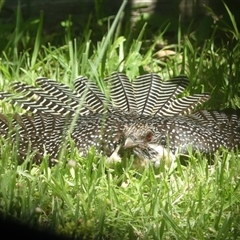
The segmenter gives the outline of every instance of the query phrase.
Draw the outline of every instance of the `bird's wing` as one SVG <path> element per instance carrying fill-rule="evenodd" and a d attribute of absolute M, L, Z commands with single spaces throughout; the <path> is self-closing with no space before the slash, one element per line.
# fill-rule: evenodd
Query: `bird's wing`
<path fill-rule="evenodd" d="M 86 77 L 80 76 L 75 80 L 74 86 L 75 86 L 76 93 L 77 92 L 82 100 L 83 98 L 89 107 L 90 106 L 93 111 L 101 113 L 105 111 L 108 104 L 108 100 L 95 84 L 91 81 L 89 81 Z"/>
<path fill-rule="evenodd" d="M 61 102 L 65 105 L 67 109 L 71 109 L 69 110 L 75 113 L 77 109 L 81 115 L 89 114 L 91 112 L 91 108 L 88 107 L 85 103 L 83 99 L 80 99 L 80 96 L 74 91 L 67 86 L 63 84 L 59 83 L 54 80 L 47 79 L 43 78 L 38 78 L 36 81 L 37 84 L 52 97 Z"/>
<path fill-rule="evenodd" d="M 69 145 L 64 140 L 66 139 L 68 127 L 71 121 L 67 121 L 67 116 L 63 117 L 55 115 L 49 114 L 35 114 L 31 115 L 25 114 L 17 114 L 17 113 L 12 116 L 7 116 L 0 114 L 0 135 L 6 139 L 6 140 L 10 140 L 12 144 L 16 145 L 17 155 L 19 163 L 23 162 L 28 154 L 31 153 L 33 158 L 34 162 L 38 164 L 42 162 L 42 158 L 47 154 L 49 157 L 49 165 L 51 166 L 55 165 L 58 156 L 63 146 L 68 147 Z"/>
<path fill-rule="evenodd" d="M 224 111 L 220 111 L 204 110 L 199 110 L 189 115 L 188 117 L 197 121 L 201 123 L 202 124 L 206 125 L 214 123 L 214 124 L 219 123 L 226 123 L 230 122 L 230 119 L 233 115 L 230 114 L 230 115 L 225 114 Z"/>
<path fill-rule="evenodd" d="M 217 132 L 222 136 L 224 136 L 225 142 L 225 146 L 230 149 L 237 147 L 235 146 L 240 146 L 240 112 L 232 110 L 232 108 L 231 110 L 226 109 L 221 111 L 209 110 L 200 110 L 188 116 L 189 117 L 202 124 L 202 125 L 210 128 Z"/>
<path fill-rule="evenodd" d="M 22 108 L 28 111 L 35 113 L 39 112 L 51 114 L 58 115 L 60 114 L 54 111 L 54 110 L 47 107 L 36 104 L 36 101 L 34 100 L 30 100 L 25 98 L 28 96 L 21 96 L 17 97 L 16 94 L 12 94 L 7 92 L 0 92 L 0 98 L 1 100 L 5 100 L 10 103 L 14 106 L 18 105 Z"/>
<path fill-rule="evenodd" d="M 225 127 L 230 126 L 238 127 L 237 131 L 238 130 L 240 133 L 240 113 L 238 110 L 226 109 L 224 110 L 218 110 L 220 111 L 212 110 L 199 110 L 193 113 L 188 116 L 189 118 L 193 119 L 206 126 L 210 126 L 214 125 L 216 126 L 220 126 L 224 125 Z"/>
<path fill-rule="evenodd" d="M 88 108 L 77 99 L 77 97 L 73 91 L 66 86 L 55 81 L 47 78 L 39 78 L 35 81 L 41 88 L 34 87 L 20 82 L 15 82 L 11 85 L 16 92 L 21 94 L 20 96 L 16 96 L 16 94 L 7 93 L 5 92 L 0 92 L 0 99 L 6 100 L 14 105 L 20 105 L 20 107 L 26 110 L 34 113 L 59 115 L 63 116 L 68 115 L 74 115 L 76 111 L 80 105 L 80 114 L 84 115 L 90 113 L 91 109 Z"/>

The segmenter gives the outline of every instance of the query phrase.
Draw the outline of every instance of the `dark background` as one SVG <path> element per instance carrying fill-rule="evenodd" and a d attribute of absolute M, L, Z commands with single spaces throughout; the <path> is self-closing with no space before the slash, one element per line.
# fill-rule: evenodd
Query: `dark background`
<path fill-rule="evenodd" d="M 184 31 L 189 31 L 189 26 L 195 30 L 200 31 L 199 38 L 208 38 L 211 33 L 210 27 L 212 22 L 222 20 L 227 13 L 222 0 L 129 0 L 125 12 L 124 21 L 127 27 L 133 22 L 137 22 L 137 26 L 142 26 L 142 22 L 148 22 L 147 30 L 150 38 L 153 33 L 158 30 L 161 24 L 167 21 L 171 23 L 168 29 L 169 39 L 173 38 L 176 34 L 180 20 Z M 102 36 L 106 32 L 107 28 L 106 24 L 101 24 L 99 20 L 116 14 L 122 2 L 122 0 L 38 0 L 20 0 L 21 14 L 24 21 L 28 21 L 30 19 L 39 18 L 41 10 L 44 15 L 44 33 L 51 35 L 61 34 L 60 22 L 70 18 L 75 23 L 75 32 L 76 36 L 81 35 L 87 22 L 91 17 L 91 26 L 94 30 L 93 39 L 100 40 Z M 14 29 L 15 25 L 13 24 L 16 19 L 16 11 L 18 4 L 18 0 L 2 0 L 3 5 L 0 14 L 0 18 L 1 24 L 9 24 L 9 30 Z M 226 0 L 225 2 L 231 11 L 235 16 L 235 20 L 239 25 L 240 19 L 240 0 Z M 140 31 L 136 26 L 136 31 Z"/>

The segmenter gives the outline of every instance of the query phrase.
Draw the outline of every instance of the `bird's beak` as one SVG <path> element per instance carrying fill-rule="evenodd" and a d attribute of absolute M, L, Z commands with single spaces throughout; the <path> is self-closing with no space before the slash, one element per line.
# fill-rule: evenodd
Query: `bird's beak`
<path fill-rule="evenodd" d="M 138 146 L 140 144 L 132 139 L 133 138 L 128 137 L 125 142 L 124 144 L 124 148 L 133 148 Z"/>

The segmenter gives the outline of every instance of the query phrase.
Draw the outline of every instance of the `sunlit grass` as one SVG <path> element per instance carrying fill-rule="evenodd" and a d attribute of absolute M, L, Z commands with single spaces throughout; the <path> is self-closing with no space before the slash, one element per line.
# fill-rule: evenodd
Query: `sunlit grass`
<path fill-rule="evenodd" d="M 47 157 L 40 166 L 31 165 L 31 156 L 21 165 L 16 164 L 16 158 L 11 145 L 3 142 L 1 150 L 0 173 L 0 211 L 3 216 L 9 215 L 27 224 L 76 238 L 80 237 L 106 239 L 236 239 L 240 234 L 240 215 L 239 204 L 240 198 L 239 181 L 240 163 L 238 154 L 225 152 L 221 155 L 217 155 L 213 164 L 209 165 L 203 156 L 191 157 L 187 166 L 182 166 L 177 159 L 175 171 L 164 167 L 157 169 L 149 168 L 138 170 L 131 167 L 131 160 L 111 166 L 106 165 L 104 156 L 97 156 L 92 150 L 86 158 L 82 158 L 76 151 L 72 152 L 51 169 L 47 166 Z M 27 48 L 19 51 L 19 44 L 24 47 L 28 42 L 23 36 L 24 29 L 19 28 L 21 15 L 18 11 L 15 37 L 10 39 L 6 49 L 0 55 L 0 89 L 9 90 L 11 82 L 17 80 L 32 84 L 39 75 L 55 79 L 72 87 L 74 79 L 79 75 L 84 75 L 95 81 L 104 93 L 103 78 L 114 71 L 124 71 L 132 79 L 142 73 L 153 71 L 165 79 L 181 74 L 186 74 L 190 79 L 190 85 L 186 93 L 210 92 L 213 97 L 205 107 L 210 108 L 239 107 L 239 57 L 240 51 L 239 35 L 235 23 L 225 31 L 233 48 L 229 49 L 227 43 L 215 44 L 217 24 L 214 26 L 212 36 L 200 45 L 188 35 L 182 35 L 180 28 L 176 44 L 166 44 L 162 50 L 170 50 L 175 53 L 161 58 L 155 47 L 158 41 L 165 39 L 162 32 L 146 45 L 144 38 L 146 25 L 142 26 L 136 39 L 131 40 L 127 35 L 121 35 L 121 22 L 123 11 L 121 10 L 100 43 L 93 44 L 91 40 L 91 30 L 87 24 L 83 38 L 72 36 L 71 31 L 67 29 L 69 25 L 65 25 L 66 31 L 65 42 L 60 46 L 49 44 L 41 45 L 42 18 L 40 18 L 38 28 L 35 33 L 35 40 L 32 48 Z M 2 112 L 7 113 L 20 110 L 16 108 L 12 110 L 6 103 L 2 103 Z"/>

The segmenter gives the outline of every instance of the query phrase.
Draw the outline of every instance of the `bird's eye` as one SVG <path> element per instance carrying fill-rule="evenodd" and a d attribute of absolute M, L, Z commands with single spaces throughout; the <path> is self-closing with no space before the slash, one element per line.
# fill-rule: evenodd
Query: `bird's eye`
<path fill-rule="evenodd" d="M 146 136 L 146 141 L 148 141 L 148 142 L 152 140 L 152 137 L 153 135 L 150 131 Z"/>

